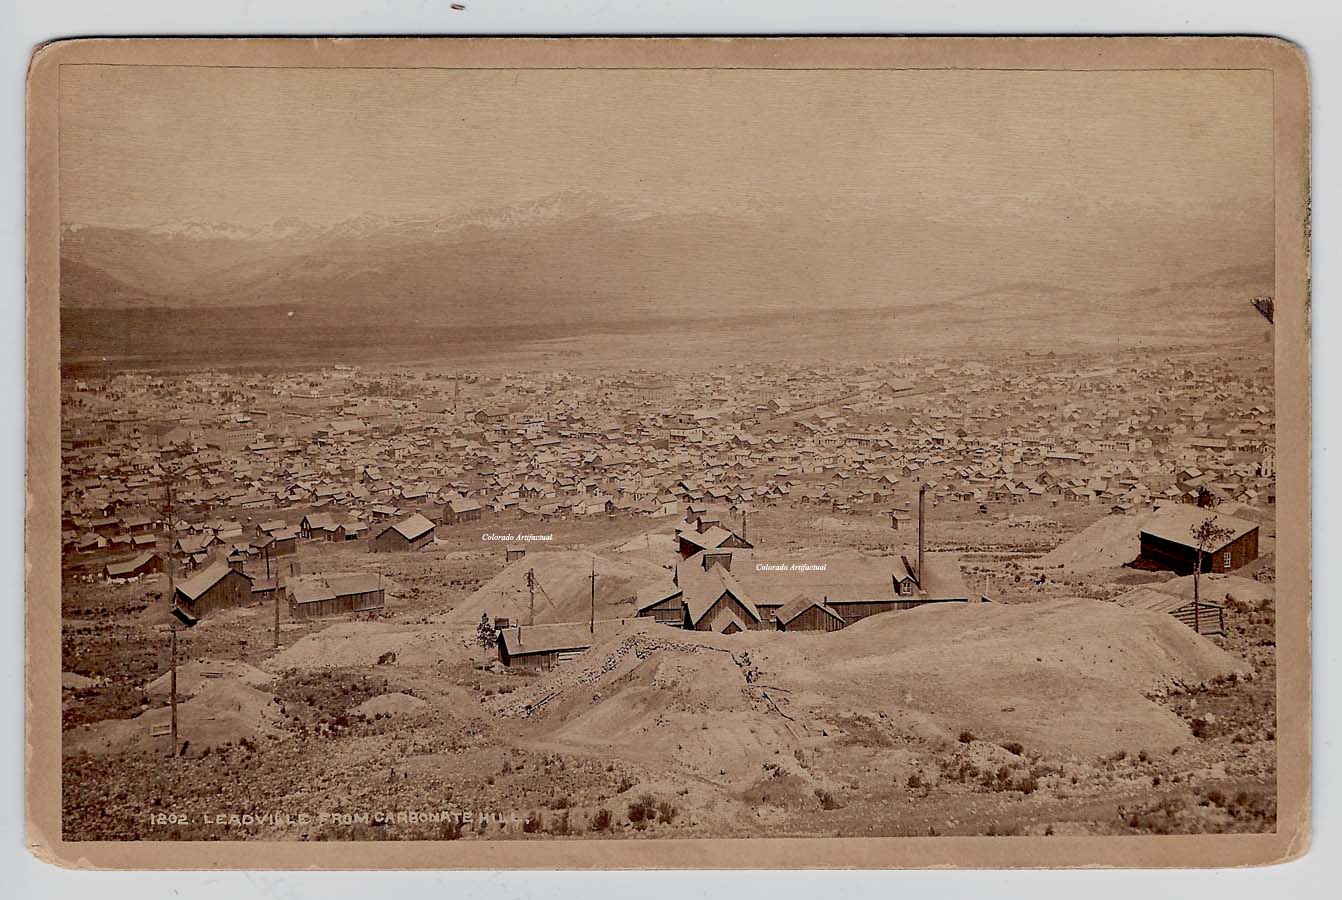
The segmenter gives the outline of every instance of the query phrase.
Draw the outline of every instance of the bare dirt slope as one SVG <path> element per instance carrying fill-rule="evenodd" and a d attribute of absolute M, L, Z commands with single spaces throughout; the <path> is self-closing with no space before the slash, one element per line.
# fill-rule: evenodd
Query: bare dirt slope
<path fill-rule="evenodd" d="M 1071 538 L 1034 561 L 1035 566 L 1046 568 L 1062 567 L 1071 572 L 1082 573 L 1117 567 L 1135 559 L 1140 553 L 1140 530 L 1151 514 L 1133 516 L 1110 515 L 1101 518 Z"/>
<path fill-rule="evenodd" d="M 906 721 L 914 730 L 929 729 L 951 737 L 961 732 L 1075 754 L 1099 753 L 1117 748 L 1166 749 L 1188 740 L 1188 727 L 1175 716 L 1159 708 L 1145 696 L 1178 685 L 1207 681 L 1246 666 L 1170 617 L 1091 600 L 1069 599 L 1019 606 L 992 604 L 938 605 L 891 616 L 872 617 L 805 647 L 797 659 L 783 650 L 776 661 L 772 653 L 759 661 L 763 669 L 777 668 L 778 683 L 794 689 L 788 709 L 841 709 L 860 698 L 868 707 Z"/>
<path fill-rule="evenodd" d="M 1072 599 L 1017 606 L 948 604 L 872 618 L 831 634 L 750 633 L 726 637 L 646 627 L 598 646 L 583 659 L 588 665 L 549 676 L 509 705 L 537 724 L 533 735 L 571 747 L 609 748 L 641 754 L 648 763 L 670 758 L 709 778 L 747 758 L 766 759 L 818 735 L 843 730 L 837 723 L 848 716 L 879 716 L 912 735 L 954 740 L 961 732 L 1075 754 L 1096 754 L 1119 748 L 1165 750 L 1189 740 L 1188 725 L 1146 697 L 1175 685 L 1202 683 L 1246 666 L 1168 616 L 1088 600 Z"/>

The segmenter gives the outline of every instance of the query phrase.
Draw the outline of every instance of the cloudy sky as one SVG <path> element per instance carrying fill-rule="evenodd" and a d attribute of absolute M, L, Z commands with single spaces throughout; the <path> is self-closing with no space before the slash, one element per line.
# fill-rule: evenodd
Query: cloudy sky
<path fill-rule="evenodd" d="M 610 199 L 654 210 L 703 210 L 810 218 L 836 225 L 873 215 L 935 220 L 965 218 L 993 228 L 1031 228 L 1080 221 L 1122 228 L 1185 224 L 1219 231 L 1230 241 L 1261 241 L 1271 228 L 1271 81 L 1267 72 L 1237 72 L 661 71 L 357 70 L 64 66 L 61 75 L 61 196 L 67 223 L 144 226 L 188 219 L 259 225 L 290 216 L 320 224 L 371 213 L 396 217 L 453 215 L 529 201 L 560 191 L 599 191 Z"/>

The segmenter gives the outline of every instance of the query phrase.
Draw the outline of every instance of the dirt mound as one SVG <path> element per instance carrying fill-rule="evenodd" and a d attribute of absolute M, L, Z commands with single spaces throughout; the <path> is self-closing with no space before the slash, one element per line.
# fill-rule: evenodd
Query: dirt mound
<path fill-rule="evenodd" d="M 1151 515 L 1134 516 L 1111 515 L 1101 518 L 1062 544 L 1033 561 L 1033 565 L 1042 568 L 1056 568 L 1060 566 L 1072 572 L 1082 573 L 1121 566 L 1137 557 L 1141 550 L 1139 532 Z"/>
<path fill-rule="evenodd" d="M 1185 721 L 1149 698 L 1172 686 L 1202 683 L 1246 666 L 1167 615 L 1080 598 L 1019 605 L 949 604 L 874 616 L 835 633 L 786 635 L 767 631 L 721 636 L 645 626 L 597 645 L 578 662 L 497 703 L 497 713 L 526 720 L 528 734 L 543 743 L 607 752 L 648 763 L 681 765 L 714 782 L 755 775 L 762 760 L 779 760 L 821 738 L 862 740 L 860 722 L 878 720 L 896 731 L 921 738 L 954 741 L 963 733 L 996 741 L 1014 741 L 1039 749 L 1091 757 L 1118 749 L 1162 751 L 1192 740 Z"/>
<path fill-rule="evenodd" d="M 389 660 L 384 664 L 404 666 L 425 666 L 460 656 L 474 635 L 463 629 L 383 622 L 350 621 L 336 623 L 318 632 L 307 635 L 263 663 L 269 671 L 278 672 L 295 669 L 304 670 L 378 665 L 380 660 Z"/>
<path fill-rule="evenodd" d="M 201 658 L 183 662 L 178 666 L 177 683 L 179 697 L 198 694 L 209 684 L 224 680 L 238 681 L 256 688 L 273 680 L 273 675 L 238 660 L 217 660 Z M 158 705 L 169 702 L 171 673 L 165 672 L 145 686 L 152 705 Z"/>
<path fill-rule="evenodd" d="M 371 718 L 378 715 L 399 715 L 413 714 L 421 711 L 428 706 L 427 702 L 410 694 L 396 692 L 381 695 L 371 698 L 355 707 L 350 712 L 357 714 L 362 714 Z"/>
<path fill-rule="evenodd" d="M 636 612 L 637 591 L 646 586 L 670 582 L 670 573 L 659 565 L 628 555 L 614 559 L 579 551 L 556 551 L 531 554 L 509 565 L 449 613 L 443 621 L 461 627 L 474 626 L 486 611 L 491 618 L 505 617 L 514 622 L 529 622 L 530 598 L 527 583 L 527 571 L 535 572 L 535 624 L 584 621 L 591 615 L 592 593 L 591 579 L 594 563 L 596 575 L 596 619 L 631 618 Z"/>
<path fill-rule="evenodd" d="M 702 779 L 743 788 L 759 777 L 761 760 L 780 760 L 797 746 L 793 726 L 772 708 L 762 689 L 753 684 L 752 645 L 778 635 L 761 633 L 729 636 L 683 631 L 658 625 L 635 623 L 601 642 L 568 667 L 559 669 L 523 692 L 514 693 L 495 707 L 499 714 L 520 719 L 527 734 L 543 746 L 558 746 L 622 758 L 646 765 L 686 768 Z"/>
<path fill-rule="evenodd" d="M 759 666 L 792 692 L 788 709 L 807 708 L 815 715 L 867 698 L 868 705 L 922 731 L 930 729 L 952 738 L 963 732 L 1066 752 L 1096 754 L 1117 748 L 1165 750 L 1189 740 L 1188 728 L 1177 716 L 1153 703 L 1147 695 L 1180 684 L 1195 684 L 1244 668 L 1243 664 L 1169 616 L 1091 600 L 1069 599 L 1021 605 L 945 604 L 889 615 L 874 616 L 806 645 L 777 645 Z"/>
<path fill-rule="evenodd" d="M 1275 587 L 1272 582 L 1264 582 L 1234 574 L 1207 573 L 1201 576 L 1199 587 L 1200 600 L 1209 603 L 1224 604 L 1231 600 L 1257 607 L 1274 599 Z M 1160 584 L 1148 585 L 1145 589 L 1191 600 L 1193 595 L 1193 579 L 1190 575 L 1170 579 Z M 1122 595 L 1115 600 L 1122 602 Z"/>
<path fill-rule="evenodd" d="M 271 679 L 264 673 L 242 663 L 226 664 L 204 662 L 196 667 L 192 676 L 179 671 L 179 697 L 189 694 L 185 685 L 190 685 L 189 698 L 178 703 L 179 741 L 189 741 L 193 748 L 210 748 L 247 739 L 256 740 L 283 733 L 283 723 L 274 696 L 258 687 Z M 122 720 L 106 720 L 72 729 L 62 737 L 66 751 L 103 754 L 127 751 L 167 753 L 171 751 L 169 732 L 171 712 L 168 702 L 166 675 L 149 685 L 150 698 L 165 704 L 151 707 L 136 717 Z"/>

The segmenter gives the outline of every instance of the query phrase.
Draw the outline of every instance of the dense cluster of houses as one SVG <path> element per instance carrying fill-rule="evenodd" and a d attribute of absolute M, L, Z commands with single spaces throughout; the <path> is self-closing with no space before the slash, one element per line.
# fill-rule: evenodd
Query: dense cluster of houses
<path fill-rule="evenodd" d="M 764 505 L 799 504 L 834 512 L 882 511 L 898 529 L 910 520 L 909 499 L 925 484 L 932 504 L 1097 503 L 1116 513 L 1146 509 L 1156 502 L 1230 499 L 1260 507 L 1274 502 L 1272 375 L 1266 365 L 1204 356 L 1154 362 L 1135 354 L 1103 369 L 1041 355 L 951 365 L 935 360 L 897 359 L 885 367 L 775 365 L 704 372 L 486 374 L 370 372 L 344 367 L 323 372 L 265 376 L 210 372 L 174 378 L 128 372 L 98 381 L 68 381 L 63 400 L 64 548 L 68 556 L 126 563 L 170 549 L 200 564 L 223 544 L 229 553 L 287 555 L 302 535 L 403 549 L 423 542 L 435 526 L 456 527 L 507 511 L 542 519 L 594 516 L 673 516 L 692 503 L 725 508 L 736 514 Z M 303 510 L 303 525 L 261 522 L 259 546 L 250 519 L 278 510 Z M 165 547 L 164 490 L 173 484 L 174 547 Z M 413 536 L 400 525 L 414 518 Z"/>

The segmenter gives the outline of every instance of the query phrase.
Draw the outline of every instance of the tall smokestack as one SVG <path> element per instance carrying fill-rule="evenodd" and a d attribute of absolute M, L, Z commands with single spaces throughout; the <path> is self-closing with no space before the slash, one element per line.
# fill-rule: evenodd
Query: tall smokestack
<path fill-rule="evenodd" d="M 925 494 L 927 486 L 925 482 L 920 487 L 919 492 L 918 515 L 918 538 L 917 571 L 916 575 L 919 587 L 923 588 L 925 521 Z"/>

